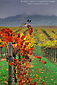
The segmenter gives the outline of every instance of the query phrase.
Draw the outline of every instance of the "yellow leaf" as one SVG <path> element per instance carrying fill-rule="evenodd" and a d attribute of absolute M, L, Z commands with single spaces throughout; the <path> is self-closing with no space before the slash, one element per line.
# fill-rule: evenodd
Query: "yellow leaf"
<path fill-rule="evenodd" d="M 0 44 L 2 42 L 1 38 L 0 40 Z"/>
<path fill-rule="evenodd" d="M 3 82 L 7 83 L 9 82 L 5 81 Z"/>
<path fill-rule="evenodd" d="M 9 70 L 7 69 L 6 69 L 7 71 Z"/>

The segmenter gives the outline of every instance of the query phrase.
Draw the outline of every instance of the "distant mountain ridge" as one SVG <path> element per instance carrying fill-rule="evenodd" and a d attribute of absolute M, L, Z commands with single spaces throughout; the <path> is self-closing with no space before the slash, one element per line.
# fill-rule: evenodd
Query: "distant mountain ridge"
<path fill-rule="evenodd" d="M 57 26 L 57 16 L 51 16 L 37 15 L 15 15 L 17 16 L 12 16 L 4 18 L 5 19 L 0 18 L 0 26 L 23 26 L 21 25 L 25 22 L 27 22 L 27 19 L 31 19 L 32 22 L 31 23 L 32 26 Z"/>

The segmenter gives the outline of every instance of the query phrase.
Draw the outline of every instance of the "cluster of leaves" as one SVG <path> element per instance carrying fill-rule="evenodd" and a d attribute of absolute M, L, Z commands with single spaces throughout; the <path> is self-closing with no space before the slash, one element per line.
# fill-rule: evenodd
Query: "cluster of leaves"
<path fill-rule="evenodd" d="M 30 39 L 28 38 L 32 36 L 29 36 L 32 34 L 33 30 L 32 26 L 29 31 L 28 29 L 28 33 L 29 37 L 26 36 L 26 33 L 21 36 L 20 37 L 20 33 L 15 36 L 12 30 L 8 28 L 4 29 L 3 28 L 0 32 L 0 39 L 1 45 L 2 43 L 1 47 L 3 47 L 9 43 L 7 42 L 11 42 L 15 44 L 12 44 L 13 48 L 13 52 L 14 54 L 14 48 L 18 48 L 15 50 L 16 52 L 18 49 L 19 55 L 20 57 L 24 55 L 25 59 L 24 57 L 25 60 L 28 56 L 29 59 L 28 54 L 32 55 L 33 51 L 31 51 L 35 48 L 29 46 L 32 46 L 28 44 L 30 44 L 31 37 Z M 19 65 L 21 65 L 16 63 L 16 58 L 14 61 L 15 65 L 15 67 Z M 8 64 L 13 65 L 14 65 L 12 62 Z M 5 43 L 2 44 L 3 41 Z M 29 49 L 27 47 L 28 45 Z M 16 55 L 16 54 L 15 53 L 15 55 Z M 31 62 L 31 59 L 30 60 Z M 8 62 L 9 62 L 9 61 L 8 60 Z M 19 62 L 20 62 L 20 61 L 19 60 Z M 27 68 L 28 70 L 28 67 Z"/>
<path fill-rule="evenodd" d="M 30 85 L 37 85 L 36 82 L 32 83 L 31 84 L 31 80 L 34 78 L 29 78 L 28 72 L 29 70 L 31 59 L 30 60 L 29 55 L 32 55 L 33 53 L 34 48 L 35 44 L 35 38 L 34 40 L 35 33 L 33 33 L 33 28 L 31 27 L 28 26 L 30 25 L 26 26 L 29 28 L 27 33 L 25 33 L 22 35 L 19 33 L 15 36 L 12 30 L 8 28 L 4 29 L 3 28 L 0 32 L 0 38 L 2 43 L 2 41 L 6 44 L 4 44 L 0 46 L 5 47 L 3 46 L 8 44 L 8 42 L 12 42 L 13 44 L 12 43 L 13 51 L 14 57 L 13 55 L 14 59 L 14 64 L 13 62 L 9 63 L 9 59 L 8 62 L 10 65 L 14 65 L 15 70 L 17 70 L 17 76 L 19 80 L 18 84 L 19 82 L 19 85 L 25 85 L 23 84 L 29 85 L 30 82 Z M 15 54 L 19 54 L 20 59 L 23 55 L 25 57 L 23 57 L 21 62 L 20 60 L 18 61 L 15 56 L 17 55 Z M 37 56 L 34 57 L 39 59 L 39 61 L 41 61 L 41 57 Z M 46 63 L 43 59 L 43 64 L 47 64 Z M 42 82 L 42 85 L 44 85 L 44 82 Z M 30 63 L 27 63 L 28 62 Z M 39 74 L 39 71 L 38 72 Z"/>
<path fill-rule="evenodd" d="M 7 29 L 1 29 L 0 34 L 0 41 L 1 47 L 3 47 L 9 43 L 7 42 L 13 42 L 14 40 L 14 36 L 15 36 L 13 32 L 10 28 L 5 28 Z"/>
<path fill-rule="evenodd" d="M 30 63 L 31 62 L 31 59 L 30 60 L 28 55 L 32 55 L 33 51 L 32 50 L 35 48 L 33 47 L 32 43 L 35 43 L 33 42 L 31 43 L 31 40 L 33 41 L 33 35 L 32 34 L 33 33 L 33 28 L 32 27 L 28 30 L 28 33 L 23 34 L 23 36 L 20 36 L 20 33 L 19 34 L 17 34 L 17 38 L 15 38 L 15 41 L 17 44 L 15 44 L 13 46 L 14 49 L 16 46 L 17 45 L 19 50 L 18 51 L 17 53 L 19 53 L 19 55 L 21 57 L 24 56 L 24 58 L 22 58 L 22 61 L 18 61 L 17 59 L 14 59 L 14 63 L 15 63 L 15 69 L 17 69 L 17 77 L 18 77 L 19 81 L 18 83 L 19 83 L 19 85 L 24 85 L 24 84 L 29 85 L 29 83 L 31 83 L 30 85 L 37 85 L 36 82 L 35 83 L 31 83 L 32 78 L 29 78 L 28 71 L 29 71 Z M 12 62 L 11 65 L 13 65 Z M 29 62 L 28 64 L 27 62 Z M 32 39 L 31 39 L 32 38 Z"/>

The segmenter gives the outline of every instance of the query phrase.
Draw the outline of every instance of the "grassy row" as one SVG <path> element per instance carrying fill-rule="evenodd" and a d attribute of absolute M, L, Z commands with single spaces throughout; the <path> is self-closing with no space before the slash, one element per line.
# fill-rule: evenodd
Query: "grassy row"
<path fill-rule="evenodd" d="M 44 81 L 45 82 L 45 85 L 57 85 L 57 78 L 56 77 L 57 77 L 57 66 L 49 61 L 48 61 L 48 59 L 45 58 L 45 57 L 43 57 L 43 53 L 42 54 L 41 47 L 40 46 L 37 46 L 34 48 L 35 51 L 34 52 L 36 56 L 36 54 L 42 58 L 40 62 L 38 61 L 38 59 L 34 57 L 33 61 L 32 61 L 33 68 L 31 70 L 32 70 L 32 72 L 30 72 L 30 75 L 32 75 L 33 76 L 33 80 L 31 82 L 37 82 L 38 85 L 41 85 L 41 84 Z M 44 64 L 41 62 L 44 60 L 47 62 L 47 64 Z M 37 68 L 39 68 L 40 73 L 38 74 Z M 35 75 L 38 75 L 38 78 L 36 79 Z M 36 36 L 37 39 L 37 36 Z M 38 48 L 36 49 L 36 48 Z M 38 54 L 37 53 L 38 53 Z"/>

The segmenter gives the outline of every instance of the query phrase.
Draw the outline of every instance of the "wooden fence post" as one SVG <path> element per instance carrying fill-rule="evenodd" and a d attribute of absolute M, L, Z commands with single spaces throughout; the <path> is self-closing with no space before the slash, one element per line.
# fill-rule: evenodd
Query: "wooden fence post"
<path fill-rule="evenodd" d="M 12 62 L 12 43 L 10 42 L 8 42 L 8 55 L 9 63 Z M 8 63 L 8 74 L 9 72 L 8 77 L 8 85 L 12 85 L 12 65 L 11 67 Z"/>
<path fill-rule="evenodd" d="M 54 63 L 54 59 L 55 53 L 53 48 L 53 50 L 53 61 Z"/>
<path fill-rule="evenodd" d="M 56 61 L 56 48 L 55 50 L 55 63 Z"/>
<path fill-rule="evenodd" d="M 47 57 L 49 60 L 49 48 L 45 48 L 47 49 Z"/>
<path fill-rule="evenodd" d="M 51 60 L 53 63 L 53 53 L 52 55 L 53 52 L 51 47 Z"/>
<path fill-rule="evenodd" d="M 57 61 L 57 48 L 56 50 L 56 63 Z"/>
<path fill-rule="evenodd" d="M 5 56 L 6 54 L 6 44 L 5 46 Z"/>
<path fill-rule="evenodd" d="M 52 63 L 53 61 L 53 48 L 52 50 Z"/>
<path fill-rule="evenodd" d="M 1 49 L 1 59 L 3 57 L 2 52 L 2 46 Z"/>
<path fill-rule="evenodd" d="M 48 55 L 49 53 L 48 57 L 49 55 L 48 59 L 50 60 L 51 58 L 50 54 L 51 52 L 50 48 L 48 48 Z"/>

